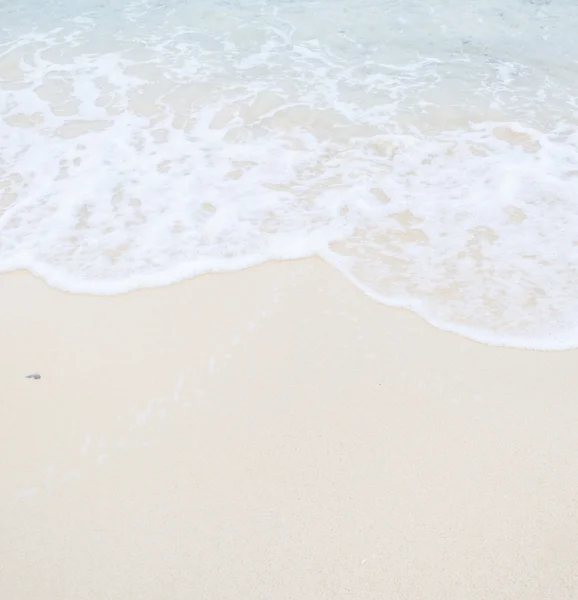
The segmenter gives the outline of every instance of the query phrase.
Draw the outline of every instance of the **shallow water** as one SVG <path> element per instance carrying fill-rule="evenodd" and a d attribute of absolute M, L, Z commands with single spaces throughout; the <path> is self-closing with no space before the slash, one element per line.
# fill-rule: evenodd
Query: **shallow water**
<path fill-rule="evenodd" d="M 371 296 L 387 304 L 412 308 L 433 324 L 489 343 L 538 348 L 578 347 L 578 37 L 578 5 L 572 0 L 490 0 L 482 6 L 461 0 L 357 1 L 350 0 L 230 2 L 217 0 L 117 3 L 89 0 L 17 5 L 0 0 L 0 271 L 28 268 L 55 286 L 75 292 L 117 293 L 140 287 L 163 285 L 205 272 L 235 270 L 270 260 L 320 255 Z"/>

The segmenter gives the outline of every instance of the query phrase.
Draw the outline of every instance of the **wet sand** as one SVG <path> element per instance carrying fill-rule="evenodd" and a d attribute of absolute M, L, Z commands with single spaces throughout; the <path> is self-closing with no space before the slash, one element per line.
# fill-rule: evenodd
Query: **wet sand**
<path fill-rule="evenodd" d="M 532 352 L 488 347 L 435 329 L 408 311 L 391 309 L 371 301 L 320 260 L 270 264 L 238 273 L 202 277 L 173 286 L 112 297 L 77 296 L 55 291 L 26 272 L 0 276 L 0 453 L 0 597 L 15 600 L 187 599 L 228 600 L 330 599 L 559 600 L 578 599 L 578 352 Z"/>

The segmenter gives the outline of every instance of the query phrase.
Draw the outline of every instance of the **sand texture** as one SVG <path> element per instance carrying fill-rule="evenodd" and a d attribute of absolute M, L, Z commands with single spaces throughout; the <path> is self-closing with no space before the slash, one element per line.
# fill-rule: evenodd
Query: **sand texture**
<path fill-rule="evenodd" d="M 0 277 L 0 598 L 8 600 L 398 600 L 569 600 L 578 598 L 578 352 L 532 352 L 489 347 L 434 329 L 408 311 L 391 309 L 370 300 L 320 260 L 270 264 L 238 273 L 203 277 L 174 286 L 113 297 L 77 296 L 53 290 L 29 274 L 17 273 Z"/>

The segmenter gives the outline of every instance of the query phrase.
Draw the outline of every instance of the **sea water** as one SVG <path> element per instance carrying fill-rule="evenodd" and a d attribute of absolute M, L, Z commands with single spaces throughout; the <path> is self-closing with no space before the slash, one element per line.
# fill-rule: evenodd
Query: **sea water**
<path fill-rule="evenodd" d="M 387 304 L 411 308 L 435 325 L 490 343 L 544 349 L 578 347 L 578 4 L 573 0 L 252 0 L 73 0 L 0 2 L 0 271 L 27 269 L 68 291 L 109 294 L 169 283 L 208 272 L 236 270 L 271 260 L 319 255 L 372 297 Z"/>

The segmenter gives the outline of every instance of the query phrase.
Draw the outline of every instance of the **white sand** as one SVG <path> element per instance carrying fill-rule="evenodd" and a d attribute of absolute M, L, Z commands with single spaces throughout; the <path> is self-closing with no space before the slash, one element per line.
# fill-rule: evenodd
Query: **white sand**
<path fill-rule="evenodd" d="M 389 309 L 366 298 L 329 267 L 314 260 L 268 265 L 241 273 L 205 277 L 168 288 L 104 298 L 66 295 L 24 273 L 0 277 L 0 453 L 0 598 L 8 600 L 202 600 L 438 599 L 449 600 L 559 600 L 578 599 L 578 352 L 540 353 L 486 347 L 436 330 L 406 311 Z M 24 378 L 35 371 L 43 377 L 38 380 Z"/>

